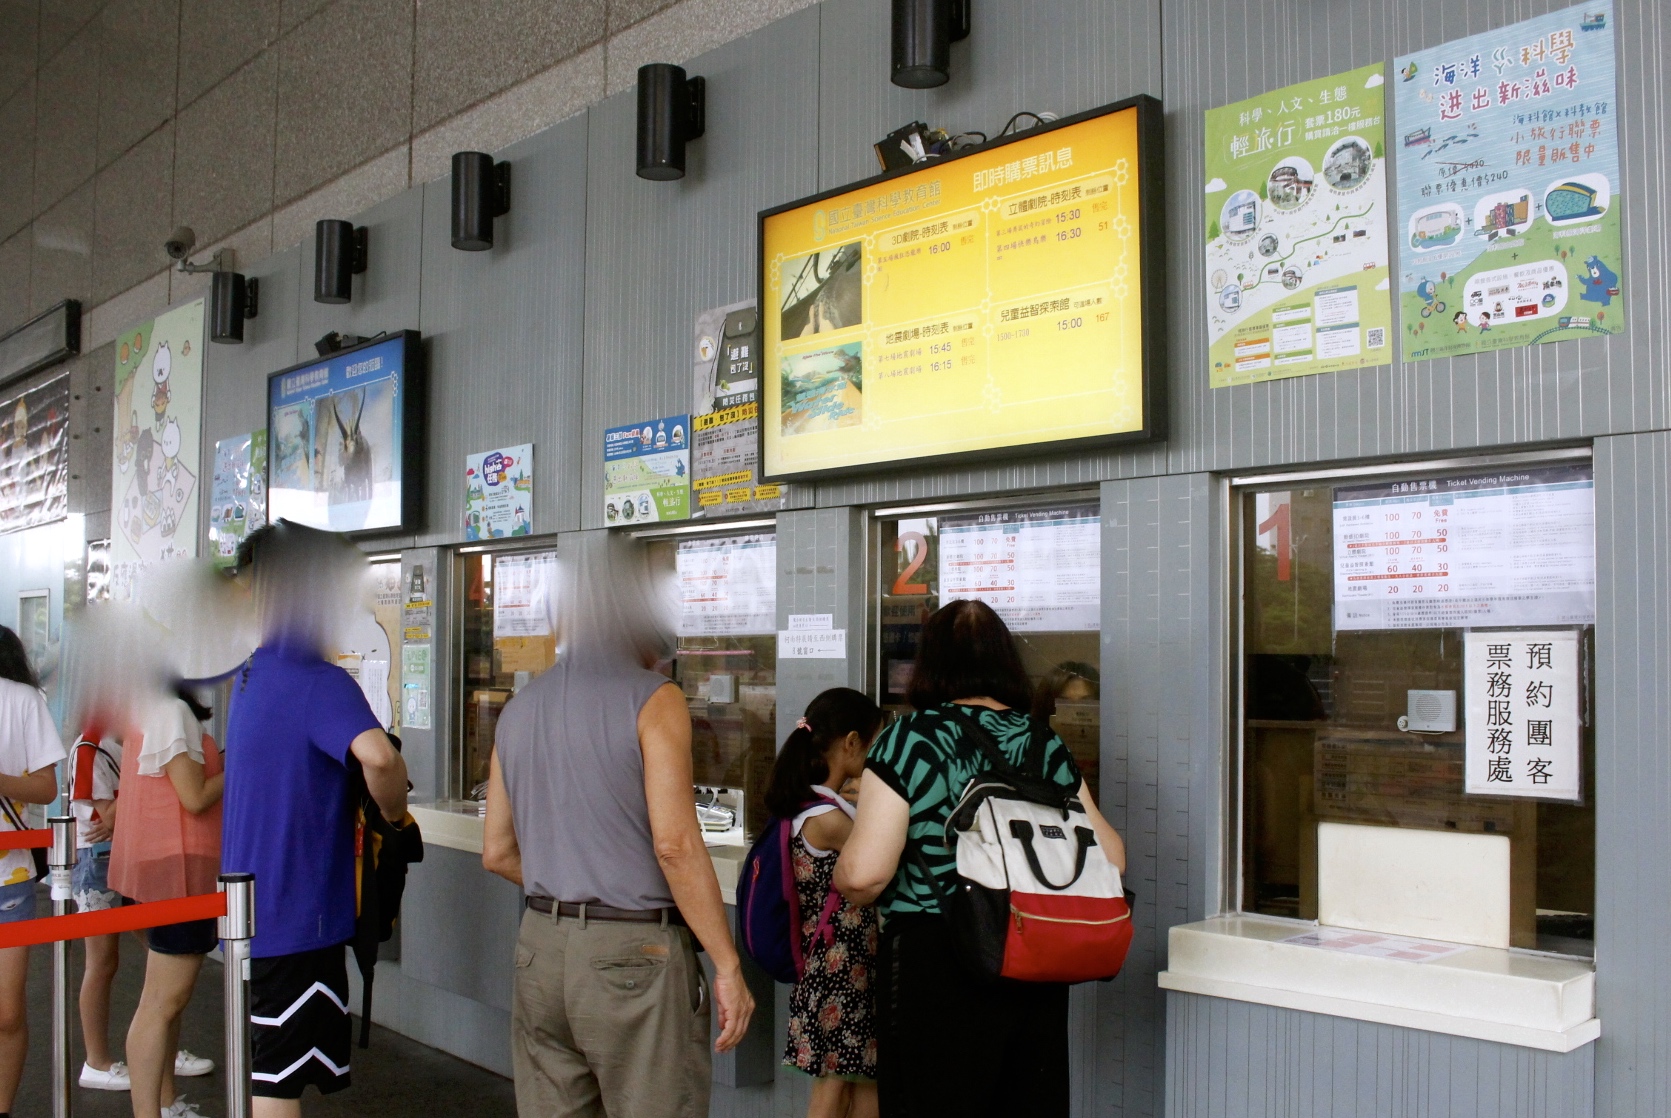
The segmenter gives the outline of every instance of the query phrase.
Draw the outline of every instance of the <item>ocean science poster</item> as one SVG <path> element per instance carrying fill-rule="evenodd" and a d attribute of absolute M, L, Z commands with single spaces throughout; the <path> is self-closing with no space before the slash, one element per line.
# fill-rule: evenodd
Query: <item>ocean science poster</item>
<path fill-rule="evenodd" d="M 1396 113 L 1402 357 L 1408 361 L 1622 332 L 1626 324 L 1622 259 L 1613 4 L 1606 0 L 1549 14 L 1397 59 L 1393 79 Z"/>
<path fill-rule="evenodd" d="M 1337 75 L 1301 83 L 1206 112 L 1206 296 L 1211 386 L 1216 387 L 1391 363 L 1391 304 L 1386 192 L 1384 66 L 1375 64 Z"/>

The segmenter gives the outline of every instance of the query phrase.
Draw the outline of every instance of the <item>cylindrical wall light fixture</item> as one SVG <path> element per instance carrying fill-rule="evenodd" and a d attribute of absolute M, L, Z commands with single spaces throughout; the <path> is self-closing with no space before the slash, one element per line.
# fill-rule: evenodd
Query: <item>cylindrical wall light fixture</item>
<path fill-rule="evenodd" d="M 238 344 L 244 342 L 244 320 L 257 316 L 259 283 L 258 279 L 247 279 L 243 274 L 227 271 L 218 271 L 211 274 L 210 305 L 210 340 L 217 343 Z"/>
<path fill-rule="evenodd" d="M 666 181 L 682 178 L 685 173 L 685 143 L 703 136 L 705 129 L 705 80 L 701 77 L 688 78 L 683 67 L 653 62 L 641 67 L 638 72 L 637 151 L 637 175 L 648 180 Z"/>
<path fill-rule="evenodd" d="M 969 0 L 892 0 L 892 83 L 905 88 L 920 89 L 936 87 L 948 82 L 950 75 L 950 43 L 967 38 L 970 28 Z"/>
<path fill-rule="evenodd" d="M 366 269 L 368 230 L 341 219 L 322 219 L 316 223 L 316 258 L 314 296 L 316 302 L 331 304 L 346 304 L 352 300 L 352 275 L 363 273 Z"/>
<path fill-rule="evenodd" d="M 509 210 L 510 166 L 508 162 L 495 163 L 490 155 L 479 152 L 457 152 L 452 159 L 452 247 L 467 251 L 481 251 L 491 249 L 494 243 L 493 220 Z"/>

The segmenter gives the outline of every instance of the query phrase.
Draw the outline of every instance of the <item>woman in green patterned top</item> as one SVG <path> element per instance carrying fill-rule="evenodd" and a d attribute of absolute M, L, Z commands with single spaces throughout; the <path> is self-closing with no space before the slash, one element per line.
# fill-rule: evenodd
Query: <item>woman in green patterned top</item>
<path fill-rule="evenodd" d="M 975 717 L 1012 763 L 1039 763 L 1034 737 L 1043 737 L 1042 763 L 1045 777 L 1079 793 L 1105 855 L 1123 873 L 1126 857 L 1121 837 L 1102 817 L 1065 744 L 1048 727 L 1027 717 L 1032 690 L 1013 639 L 1003 621 L 984 603 L 959 599 L 938 610 L 924 623 L 908 697 L 915 711 L 884 731 L 871 746 L 861 784 L 860 809 L 835 871 L 835 885 L 854 905 L 877 904 L 883 918 L 876 998 L 880 1103 L 885 1118 L 953 1114 L 1055 1116 L 1068 1115 L 1067 986 L 990 980 L 963 969 L 956 960 L 950 929 L 940 916 L 939 893 L 956 887 L 955 853 L 945 842 L 945 823 L 967 782 L 987 767 L 951 706 Z"/>

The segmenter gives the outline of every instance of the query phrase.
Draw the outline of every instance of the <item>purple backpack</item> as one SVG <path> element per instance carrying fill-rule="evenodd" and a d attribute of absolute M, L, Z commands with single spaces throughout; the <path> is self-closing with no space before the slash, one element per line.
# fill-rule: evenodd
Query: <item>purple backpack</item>
<path fill-rule="evenodd" d="M 792 820 L 772 816 L 742 862 L 736 893 L 736 905 L 741 944 L 745 952 L 774 980 L 791 984 L 800 980 L 805 968 L 800 932 L 802 917 L 790 850 Z M 842 898 L 832 889 L 821 913 L 816 934 L 822 935 L 827 943 L 834 939 L 830 920 Z M 822 795 L 802 805 L 802 810 L 819 803 L 836 803 Z"/>

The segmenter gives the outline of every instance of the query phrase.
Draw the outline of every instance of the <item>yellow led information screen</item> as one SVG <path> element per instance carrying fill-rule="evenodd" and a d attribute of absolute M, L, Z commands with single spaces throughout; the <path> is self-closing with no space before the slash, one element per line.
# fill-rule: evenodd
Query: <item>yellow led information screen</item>
<path fill-rule="evenodd" d="M 1140 138 L 1158 127 L 1159 103 L 1145 97 L 956 157 L 765 213 L 761 216 L 763 362 L 761 424 L 764 474 L 792 477 L 1078 441 L 1157 437 L 1149 372 L 1159 376 L 1157 313 L 1165 274 L 1153 259 L 1159 229 L 1144 230 L 1140 182 Z"/>

